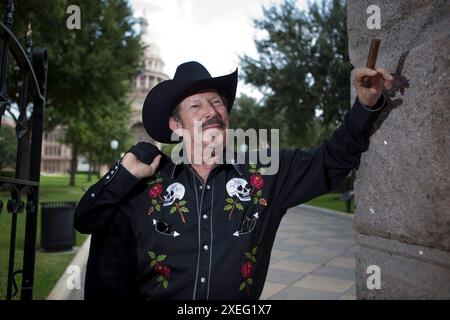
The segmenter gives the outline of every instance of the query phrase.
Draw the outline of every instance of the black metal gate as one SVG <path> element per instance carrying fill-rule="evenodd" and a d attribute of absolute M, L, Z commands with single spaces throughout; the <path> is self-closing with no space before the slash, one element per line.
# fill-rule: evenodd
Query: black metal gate
<path fill-rule="evenodd" d="M 21 294 L 21 300 L 31 300 L 33 288 L 35 257 L 39 186 L 41 156 L 43 117 L 45 102 L 47 75 L 47 52 L 45 48 L 32 47 L 31 29 L 25 39 L 26 44 L 24 49 L 12 32 L 14 6 L 12 0 L 7 0 L 6 5 L 6 16 L 0 24 L 0 37 L 2 41 L 2 49 L 0 77 L 0 120 L 7 111 L 15 121 L 15 126 L 17 138 L 17 159 L 14 179 L 0 176 L 0 190 L 9 190 L 9 199 L 6 204 L 6 211 L 12 214 L 6 299 L 11 300 L 19 291 L 14 277 L 22 273 Z M 8 97 L 7 82 L 8 60 L 11 55 L 20 70 L 21 81 L 20 92 L 17 102 L 18 110 L 18 116 L 9 110 L 14 102 Z M 14 262 L 16 243 L 17 215 L 24 211 L 26 215 L 25 222 L 24 253 L 22 269 L 15 269 Z M 5 204 L 0 200 L 0 210 L 4 211 Z M 33 109 L 27 116 L 27 110 Z"/>

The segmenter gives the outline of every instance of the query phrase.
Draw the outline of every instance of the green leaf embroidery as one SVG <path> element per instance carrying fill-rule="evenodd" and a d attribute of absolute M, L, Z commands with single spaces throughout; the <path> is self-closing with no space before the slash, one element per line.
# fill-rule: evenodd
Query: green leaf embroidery
<path fill-rule="evenodd" d="M 248 278 L 247 280 L 247 284 L 251 285 L 252 283 L 253 285 L 253 281 L 252 278 Z"/>
<path fill-rule="evenodd" d="M 259 198 L 255 197 L 253 199 L 254 204 L 257 204 L 258 203 L 258 199 Z"/>
<path fill-rule="evenodd" d="M 162 182 L 164 180 L 161 178 L 157 178 L 156 181 L 158 183 Z"/>
<path fill-rule="evenodd" d="M 226 202 L 231 204 L 235 202 L 234 201 L 232 198 L 226 198 L 225 200 Z"/>
<path fill-rule="evenodd" d="M 151 203 L 152 201 L 152 205 L 156 205 L 157 204 L 157 200 L 153 199 L 152 199 Z"/>
<path fill-rule="evenodd" d="M 252 254 L 248 252 L 246 252 L 245 255 L 248 259 L 251 259 L 252 258 Z"/>
<path fill-rule="evenodd" d="M 167 288 L 168 286 L 168 281 L 166 280 L 164 280 L 163 283 L 164 288 Z"/>
<path fill-rule="evenodd" d="M 259 197 L 263 196 L 262 195 L 262 190 L 260 190 L 255 194 Z"/>
<path fill-rule="evenodd" d="M 149 255 L 151 259 L 155 259 L 156 258 L 156 254 L 152 251 L 149 251 L 148 254 Z"/>
<path fill-rule="evenodd" d="M 161 207 L 159 203 L 158 205 L 156 205 L 155 209 L 157 209 L 155 210 L 159 212 L 161 209 Z"/>
<path fill-rule="evenodd" d="M 228 211 L 232 209 L 233 206 L 231 204 L 227 204 L 226 206 L 225 204 L 224 211 Z"/>
<path fill-rule="evenodd" d="M 244 209 L 242 205 L 243 204 L 237 203 L 236 206 L 237 209 L 243 211 Z"/>
<path fill-rule="evenodd" d="M 256 169 L 256 164 L 254 163 L 249 163 L 250 167 L 254 169 Z"/>
<path fill-rule="evenodd" d="M 249 172 L 251 173 L 255 173 L 258 172 L 254 169 L 249 169 Z"/>
<path fill-rule="evenodd" d="M 174 207 L 171 207 L 170 214 L 171 214 L 175 213 L 177 209 L 176 206 L 172 206 Z"/>
<path fill-rule="evenodd" d="M 256 254 L 258 247 L 257 246 L 252 249 L 252 254 L 255 255 L 256 255 Z"/>
<path fill-rule="evenodd" d="M 254 263 L 256 263 L 256 259 L 253 255 L 251 258 L 251 261 Z"/>
<path fill-rule="evenodd" d="M 157 282 L 161 282 L 164 281 L 164 277 L 161 275 L 159 275 L 156 279 Z"/>
<path fill-rule="evenodd" d="M 166 259 L 167 255 L 160 255 L 155 259 L 159 262 L 160 262 Z"/>
<path fill-rule="evenodd" d="M 243 281 L 240 285 L 239 290 L 241 291 L 246 287 L 246 283 L 244 282 Z"/>
<path fill-rule="evenodd" d="M 188 213 L 189 211 L 190 210 L 186 207 L 182 207 L 180 208 L 181 212 Z"/>
<path fill-rule="evenodd" d="M 157 261 L 156 260 L 152 260 L 150 264 L 151 269 L 152 268 L 156 265 Z"/>
<path fill-rule="evenodd" d="M 180 206 L 184 206 L 187 202 L 188 201 L 182 200 L 178 202 L 179 207 Z"/>

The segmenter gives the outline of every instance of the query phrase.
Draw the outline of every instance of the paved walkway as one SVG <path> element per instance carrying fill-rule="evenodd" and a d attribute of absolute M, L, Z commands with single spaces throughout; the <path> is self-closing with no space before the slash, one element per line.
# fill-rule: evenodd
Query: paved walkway
<path fill-rule="evenodd" d="M 298 207 L 290 209 L 283 219 L 277 234 L 272 253 L 269 270 L 261 299 L 288 300 L 307 300 L 318 299 L 322 300 L 355 299 L 355 256 L 356 246 L 354 226 L 352 216 L 318 208 L 303 205 Z M 87 254 L 81 254 L 82 258 L 77 263 L 80 267 L 82 276 L 81 289 L 74 289 L 69 292 L 58 293 L 54 298 L 58 299 L 79 300 L 83 299 L 83 287 Z M 86 251 L 88 246 L 84 245 L 81 251 Z M 65 283 L 65 279 L 61 279 L 61 283 Z"/>
<path fill-rule="evenodd" d="M 356 244 L 353 217 L 349 215 L 336 213 L 321 209 L 302 205 L 298 207 L 290 209 L 283 219 L 277 234 L 272 253 L 269 269 L 261 299 L 286 300 L 307 300 L 318 299 L 322 300 L 355 299 L 355 252 L 357 248 Z"/>

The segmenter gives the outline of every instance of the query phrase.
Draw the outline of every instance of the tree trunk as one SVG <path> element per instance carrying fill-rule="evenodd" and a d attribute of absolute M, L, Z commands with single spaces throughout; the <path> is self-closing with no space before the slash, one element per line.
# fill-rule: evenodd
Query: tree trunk
<path fill-rule="evenodd" d="M 88 159 L 89 159 L 89 163 L 88 176 L 88 182 L 91 182 L 92 180 L 92 174 L 93 166 L 92 162 L 94 162 L 90 159 L 92 159 L 91 155 Z"/>
<path fill-rule="evenodd" d="M 96 164 L 97 179 L 100 179 L 100 165 L 98 161 Z"/>
<path fill-rule="evenodd" d="M 77 169 L 78 158 L 78 154 L 79 150 L 78 151 L 78 146 L 74 144 L 72 144 L 72 155 L 70 169 L 70 177 L 69 186 L 75 186 L 75 177 Z"/>

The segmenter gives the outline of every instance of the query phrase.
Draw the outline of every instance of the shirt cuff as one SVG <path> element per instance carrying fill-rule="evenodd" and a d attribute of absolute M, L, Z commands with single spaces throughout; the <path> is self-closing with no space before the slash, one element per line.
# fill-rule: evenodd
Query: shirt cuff
<path fill-rule="evenodd" d="M 357 97 L 351 109 L 348 114 L 348 120 L 360 131 L 369 130 L 373 125 L 377 119 L 386 102 L 384 95 L 382 95 L 375 105 L 371 109 L 361 103 Z"/>
<path fill-rule="evenodd" d="M 116 164 L 111 167 L 109 172 L 102 178 L 104 184 L 110 192 L 114 193 L 114 195 L 120 198 L 123 195 L 127 194 L 140 180 L 128 171 L 121 163 L 119 160 Z M 115 181 L 112 183 L 110 182 Z"/>
<path fill-rule="evenodd" d="M 380 110 L 385 106 L 386 100 L 384 94 L 382 94 L 374 106 L 370 107 L 367 106 L 360 102 L 358 103 L 360 103 L 362 107 L 371 112 L 375 112 Z M 358 101 L 360 100 L 357 97 Z"/>

